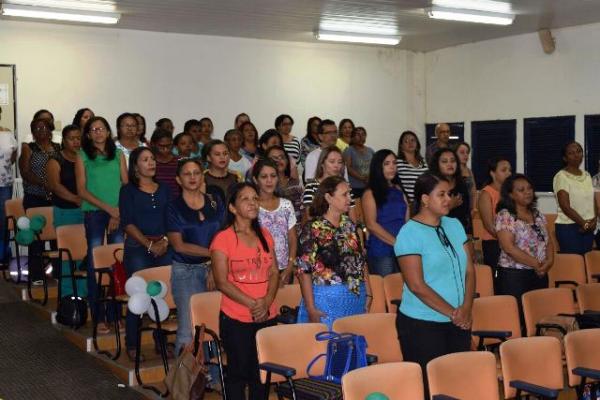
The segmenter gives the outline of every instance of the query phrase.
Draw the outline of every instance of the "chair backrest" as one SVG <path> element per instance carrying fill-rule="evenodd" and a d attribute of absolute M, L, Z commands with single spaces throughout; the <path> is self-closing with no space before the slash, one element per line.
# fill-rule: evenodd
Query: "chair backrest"
<path fill-rule="evenodd" d="M 572 289 L 564 288 L 550 288 L 546 289 L 540 289 L 527 292 L 522 296 L 523 310 L 526 327 L 527 336 L 534 336 L 536 331 L 536 325 L 542 318 L 546 317 L 555 316 L 562 313 L 571 314 L 576 312 Z"/>
<path fill-rule="evenodd" d="M 380 275 L 370 274 L 369 276 L 369 280 L 373 298 L 372 301 L 371 307 L 369 311 L 371 313 L 381 313 L 386 312 L 386 304 L 384 286 L 383 279 Z"/>
<path fill-rule="evenodd" d="M 393 300 L 400 300 L 402 296 L 404 281 L 401 273 L 395 273 L 385 276 L 383 280 L 385 296 L 388 312 L 397 313 L 397 307 L 390 302 Z"/>
<path fill-rule="evenodd" d="M 211 292 L 206 292 L 194 294 L 190 299 L 190 313 L 192 332 L 194 331 L 194 327 L 205 323 L 206 328 L 212 330 L 218 335 L 220 331 L 219 318 L 221 300 L 222 294 L 218 291 L 209 291 Z"/>
<path fill-rule="evenodd" d="M 581 383 L 581 377 L 571 373 L 573 369 L 579 367 L 594 369 L 600 369 L 600 338 L 600 329 L 583 329 L 585 330 L 574 331 L 567 334 L 564 339 L 565 351 L 567 365 L 568 379 L 569 386 L 575 386 Z"/>
<path fill-rule="evenodd" d="M 56 233 L 53 223 L 53 207 L 34 207 L 26 210 L 26 217 L 30 218 L 35 215 L 43 215 L 46 220 L 46 224 L 42 230 L 39 235 L 40 240 L 46 241 L 49 240 L 57 240 Z"/>
<path fill-rule="evenodd" d="M 471 351 L 448 354 L 431 360 L 427 365 L 427 374 L 431 396 L 441 394 L 464 400 L 495 400 L 499 399 L 496 359 L 492 352 L 481 351 Z"/>
<path fill-rule="evenodd" d="M 581 285 L 576 288 L 577 299 L 578 299 L 579 312 L 582 313 L 587 310 L 594 311 L 600 311 L 600 283 L 591 283 L 589 284 Z"/>
<path fill-rule="evenodd" d="M 584 255 L 585 260 L 587 280 L 588 283 L 593 283 L 600 280 L 592 278 L 592 275 L 600 274 L 600 251 L 596 250 L 594 251 L 590 251 Z"/>
<path fill-rule="evenodd" d="M 258 358 L 259 363 L 269 362 L 288 366 L 296 369 L 296 374 L 293 379 L 307 378 L 307 367 L 312 360 L 320 354 L 326 352 L 327 341 L 317 341 L 315 337 L 319 332 L 327 331 L 327 325 L 319 323 L 303 323 L 299 324 L 280 325 L 264 328 L 258 331 L 256 335 L 256 339 Z M 324 362 L 320 363 L 318 362 L 310 372 L 317 375 L 322 373 L 324 366 Z M 280 382 L 286 379 L 275 374 L 272 378 L 272 382 Z M 267 373 L 261 372 L 261 381 L 265 382 Z M 323 362 L 326 357 L 322 357 Z"/>
<path fill-rule="evenodd" d="M 72 260 L 83 260 L 87 253 L 87 243 L 85 233 L 85 228 L 83 224 L 78 224 L 74 225 L 69 225 L 61 226 L 56 229 L 57 245 L 58 249 L 68 249 Z M 62 260 L 69 260 L 67 252 L 63 252 L 62 256 Z"/>
<path fill-rule="evenodd" d="M 473 218 L 472 220 L 473 232 L 473 236 L 476 238 L 481 239 L 485 231 L 484 225 L 481 219 L 479 218 Z"/>
<path fill-rule="evenodd" d="M 492 269 L 489 265 L 479 264 L 475 267 L 476 289 L 476 293 L 478 293 L 480 297 L 490 296 L 494 296 L 493 278 L 493 274 Z"/>
<path fill-rule="evenodd" d="M 275 304 L 279 307 L 284 305 L 293 308 L 299 306 L 302 295 L 301 296 L 300 284 L 288 284 L 283 287 L 278 289 L 275 299 Z"/>
<path fill-rule="evenodd" d="M 379 392 L 384 394 L 390 399 L 415 400 L 422 400 L 424 396 L 423 381 L 421 368 L 417 363 L 407 362 L 393 362 L 395 363 L 379 364 L 373 365 L 351 371 L 344 375 L 342 379 L 343 400 L 363 400 L 370 394 L 374 392 Z"/>
<path fill-rule="evenodd" d="M 513 398 L 516 394 L 516 390 L 510 386 L 510 381 L 519 380 L 546 387 L 559 390 L 563 388 L 564 382 L 563 378 L 562 357 L 561 345 L 559 339 L 549 336 L 541 336 L 513 339 L 505 342 L 500 345 L 500 355 L 503 375 L 504 393 L 506 399 Z"/>
<path fill-rule="evenodd" d="M 544 214 L 545 216 L 548 233 L 554 245 L 554 251 L 555 253 L 559 251 L 559 245 L 556 236 L 555 222 L 557 218 L 557 214 Z"/>
<path fill-rule="evenodd" d="M 122 261 L 123 255 L 123 251 L 114 252 L 118 249 L 124 249 L 124 243 L 115 243 L 113 244 L 102 245 L 96 247 L 92 250 L 94 266 L 96 269 L 101 268 L 106 268 L 112 266 L 115 262 L 115 256 Z"/>
<path fill-rule="evenodd" d="M 521 337 L 521 330 L 519 314 L 517 302 L 515 296 L 505 295 L 492 296 L 482 297 L 474 299 L 472 310 L 472 331 L 511 331 L 511 338 L 516 338 Z M 499 341 L 495 339 L 486 339 L 485 344 L 494 343 Z"/>
<path fill-rule="evenodd" d="M 5 202 L 4 207 L 6 217 L 12 217 L 16 220 L 20 217 L 25 215 L 25 211 L 23 207 L 23 198 L 18 198 L 16 199 L 10 199 Z M 8 229 L 12 230 L 16 228 L 12 225 L 12 220 L 9 220 Z"/>
<path fill-rule="evenodd" d="M 167 293 L 164 299 L 171 310 L 176 308 L 176 306 L 172 295 L 171 280 L 171 265 L 149 268 L 138 271 L 133 274 L 135 276 L 139 276 L 143 278 L 148 282 L 155 280 L 157 281 L 161 281 L 166 284 L 168 288 Z"/>
<path fill-rule="evenodd" d="M 585 262 L 583 256 L 576 254 L 555 254 L 554 259 L 554 263 L 552 267 L 548 272 L 549 283 L 549 287 L 556 287 L 556 281 L 572 281 L 578 284 L 583 284 L 587 282 L 587 278 L 585 266 Z M 574 287 L 575 285 L 562 286 L 565 287 Z"/>
<path fill-rule="evenodd" d="M 367 343 L 367 353 L 377 355 L 379 363 L 385 363 L 402 361 L 403 359 L 395 324 L 395 315 L 390 313 L 370 313 L 368 314 L 360 314 L 337 319 L 333 325 L 333 330 L 339 333 L 343 333 L 347 332 L 365 336 Z"/>

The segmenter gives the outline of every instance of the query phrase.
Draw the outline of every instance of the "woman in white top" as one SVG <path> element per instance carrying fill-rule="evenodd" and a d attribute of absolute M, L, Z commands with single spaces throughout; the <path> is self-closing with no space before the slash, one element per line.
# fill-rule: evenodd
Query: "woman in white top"
<path fill-rule="evenodd" d="M 568 143 L 563 147 L 562 156 L 564 167 L 553 178 L 553 188 L 558 204 L 558 214 L 555 225 L 557 238 L 561 253 L 584 254 L 592 249 L 597 213 L 594 206 L 594 191 L 590 174 L 579 168 L 583 159 L 583 147 L 577 142 L 573 141 Z"/>
<path fill-rule="evenodd" d="M 5 225 L 5 212 L 4 203 L 12 197 L 12 192 L 14 179 L 13 166 L 16 160 L 17 152 L 17 142 L 13 132 L 6 128 L 0 126 L 0 261 L 4 261 L 9 255 L 9 247 L 4 243 L 5 233 L 4 229 Z M 1 118 L 2 110 L 0 107 L 0 120 Z"/>
<path fill-rule="evenodd" d="M 144 146 L 143 142 L 139 141 L 138 130 L 138 121 L 134 114 L 128 113 L 123 113 L 116 119 L 117 131 L 117 141 L 115 141 L 116 148 L 120 150 L 125 157 L 126 165 L 129 166 L 129 157 L 132 151 L 139 147 Z"/>

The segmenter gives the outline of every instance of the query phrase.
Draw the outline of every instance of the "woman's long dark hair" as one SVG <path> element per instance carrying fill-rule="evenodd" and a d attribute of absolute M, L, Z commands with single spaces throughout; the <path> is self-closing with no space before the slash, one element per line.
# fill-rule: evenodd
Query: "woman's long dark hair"
<path fill-rule="evenodd" d="M 97 154 L 97 150 L 95 146 L 91 137 L 91 126 L 94 122 L 99 121 L 103 123 L 107 132 L 107 135 L 105 147 L 106 159 L 109 160 L 114 160 L 116 153 L 116 146 L 112 138 L 112 132 L 109 124 L 107 120 L 100 116 L 94 116 L 88 120 L 84 128 L 82 139 L 82 144 L 81 146 L 87 157 L 93 160 L 95 159 Z"/>
<path fill-rule="evenodd" d="M 138 147 L 131 152 L 129 157 L 128 178 L 129 182 L 133 184 L 139 188 L 140 184 L 139 178 L 136 173 L 137 164 L 138 160 L 143 152 L 147 151 L 154 155 L 153 151 L 148 147 Z M 155 177 L 152 177 L 152 180 L 155 181 Z"/>
<path fill-rule="evenodd" d="M 227 209 L 225 220 L 224 229 L 231 227 L 233 227 L 235 233 L 235 214 L 232 213 L 229 208 L 230 205 L 235 207 L 235 203 L 241 191 L 242 190 L 247 187 L 252 188 L 258 195 L 258 189 L 253 183 L 247 182 L 240 182 L 233 185 L 229 190 L 229 196 L 227 200 L 226 211 Z M 268 244 L 263 234 L 257 217 L 251 221 L 251 227 L 257 236 L 264 251 L 268 253 L 270 252 Z"/>
<path fill-rule="evenodd" d="M 265 153 L 265 159 L 269 159 L 269 155 L 272 151 L 277 150 L 281 150 L 284 154 L 286 158 L 286 167 L 284 171 L 284 175 L 289 178 L 291 175 L 291 165 L 289 156 L 287 152 L 283 146 L 275 145 L 268 148 Z"/>
<path fill-rule="evenodd" d="M 420 211 L 421 207 L 422 195 L 430 195 L 431 193 L 440 182 L 445 181 L 447 182 L 447 178 L 440 175 L 435 174 L 428 172 L 423 174 L 416 180 L 414 190 L 413 215 L 415 215 Z"/>
<path fill-rule="evenodd" d="M 491 175 L 492 172 L 496 172 L 497 169 L 500 163 L 500 162 L 505 161 L 509 163 L 510 165 L 510 159 L 509 161 L 507 157 L 502 156 L 498 156 L 492 158 L 487 161 L 487 177 L 485 181 L 484 182 L 484 186 L 490 185 L 493 183 L 493 179 Z"/>
<path fill-rule="evenodd" d="M 443 148 L 437 150 L 432 157 L 429 167 L 430 172 L 441 177 L 444 177 L 440 170 L 439 163 L 441 156 L 445 153 L 450 153 L 454 155 L 456 163 L 456 170 L 453 177 L 455 184 L 454 188 L 450 191 L 453 193 L 459 193 L 467 191 L 466 184 L 462 175 L 460 162 L 456 153 L 456 152 L 449 148 Z"/>
<path fill-rule="evenodd" d="M 281 145 L 282 143 L 283 145 L 283 140 L 281 134 L 275 129 L 269 129 L 263 133 L 260 137 L 258 141 L 257 151 L 257 155 L 262 158 L 264 158 L 266 154 L 266 149 L 263 149 L 263 145 L 266 145 L 270 139 L 274 137 L 278 137 Z"/>
<path fill-rule="evenodd" d="M 81 119 L 83 115 L 86 111 L 90 111 L 92 114 L 93 116 L 93 112 L 91 109 L 87 108 L 80 108 L 76 113 L 73 119 L 72 124 L 82 129 L 83 127 L 80 126 Z"/>
<path fill-rule="evenodd" d="M 327 210 L 329 206 L 325 198 L 325 194 L 333 195 L 338 185 L 343 182 L 346 183 L 345 179 L 340 176 L 332 176 L 325 179 L 320 183 L 318 188 L 314 196 L 313 201 L 309 208 L 309 213 L 311 217 L 316 217 L 324 215 Z"/>
<path fill-rule="evenodd" d="M 257 148 L 258 146 L 258 136 L 259 138 L 258 132 L 254 124 L 250 121 L 246 121 L 241 125 L 239 129 L 242 134 L 243 139 L 242 143 L 242 147 L 246 146 L 246 140 L 243 134 L 244 128 L 247 126 L 251 126 L 254 131 L 255 134 L 253 143 Z"/>
<path fill-rule="evenodd" d="M 314 116 L 310 118 L 309 118 L 307 122 L 307 126 L 305 138 L 318 145 L 318 138 L 315 143 L 315 139 L 311 136 L 312 126 L 312 122 L 316 120 L 319 121 L 319 126 L 322 121 L 321 118 L 317 117 L 318 116 Z M 318 128 L 317 130 L 317 139 L 318 137 Z"/>
<path fill-rule="evenodd" d="M 274 169 L 277 175 L 278 172 L 276 163 L 272 160 L 268 158 L 264 158 L 266 159 L 259 159 L 255 164 L 252 169 L 252 176 L 256 182 L 258 182 L 258 178 L 262 169 L 265 167 L 269 167 Z M 274 195 L 277 197 L 281 197 L 276 189 Z M 257 185 L 257 190 L 258 188 L 258 183 L 254 183 Z"/>
<path fill-rule="evenodd" d="M 383 170 L 383 161 L 390 155 L 394 155 L 396 157 L 392 150 L 386 149 L 376 151 L 371 161 L 369 173 L 368 188 L 371 189 L 377 208 L 381 206 L 386 202 L 390 187 L 387 180 L 384 175 Z M 397 174 L 395 174 L 391 182 L 393 184 L 401 187 L 401 183 Z"/>
<path fill-rule="evenodd" d="M 402 143 L 403 139 L 407 136 L 412 136 L 415 138 L 417 146 L 416 145 L 415 156 L 418 162 L 422 164 L 424 160 L 421 154 L 421 144 L 419 139 L 417 135 L 412 131 L 408 130 L 403 132 L 400 136 L 398 143 L 398 149 L 397 158 L 400 159 L 405 160 L 405 156 L 402 150 Z"/>
<path fill-rule="evenodd" d="M 517 213 L 516 209 L 516 205 L 514 201 L 510 196 L 513 191 L 515 182 L 518 180 L 524 180 L 529 183 L 532 188 L 534 194 L 532 203 L 531 203 L 528 208 L 534 215 L 534 219 L 537 212 L 537 198 L 535 195 L 535 188 L 532 181 L 525 175 L 517 173 L 512 175 L 507 178 L 502 185 L 500 193 L 500 198 L 496 208 L 496 213 L 503 209 L 507 209 L 511 215 L 516 217 Z"/>

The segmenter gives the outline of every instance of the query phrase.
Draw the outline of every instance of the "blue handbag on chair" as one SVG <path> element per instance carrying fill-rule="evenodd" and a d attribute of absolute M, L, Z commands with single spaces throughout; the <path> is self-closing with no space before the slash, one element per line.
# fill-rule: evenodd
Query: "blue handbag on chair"
<path fill-rule="evenodd" d="M 318 333 L 315 339 L 321 341 L 327 340 L 327 352 L 319 355 L 310 362 L 307 368 L 307 375 L 313 379 L 341 384 L 341 380 L 343 375 L 350 371 L 367 366 L 367 352 L 366 354 L 367 343 L 364 336 L 347 333 L 338 333 L 330 331 Z M 314 364 L 323 357 L 326 357 L 324 372 L 322 375 L 312 375 L 310 371 Z"/>

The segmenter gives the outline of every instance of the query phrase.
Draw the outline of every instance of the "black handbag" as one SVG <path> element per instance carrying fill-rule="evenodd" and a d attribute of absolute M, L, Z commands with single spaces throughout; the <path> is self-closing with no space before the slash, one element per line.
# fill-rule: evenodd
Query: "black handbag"
<path fill-rule="evenodd" d="M 72 296 L 65 296 L 60 299 L 56 319 L 60 324 L 68 326 L 74 329 L 76 329 L 82 326 L 87 322 L 88 312 L 87 302 L 84 298 Z"/>

